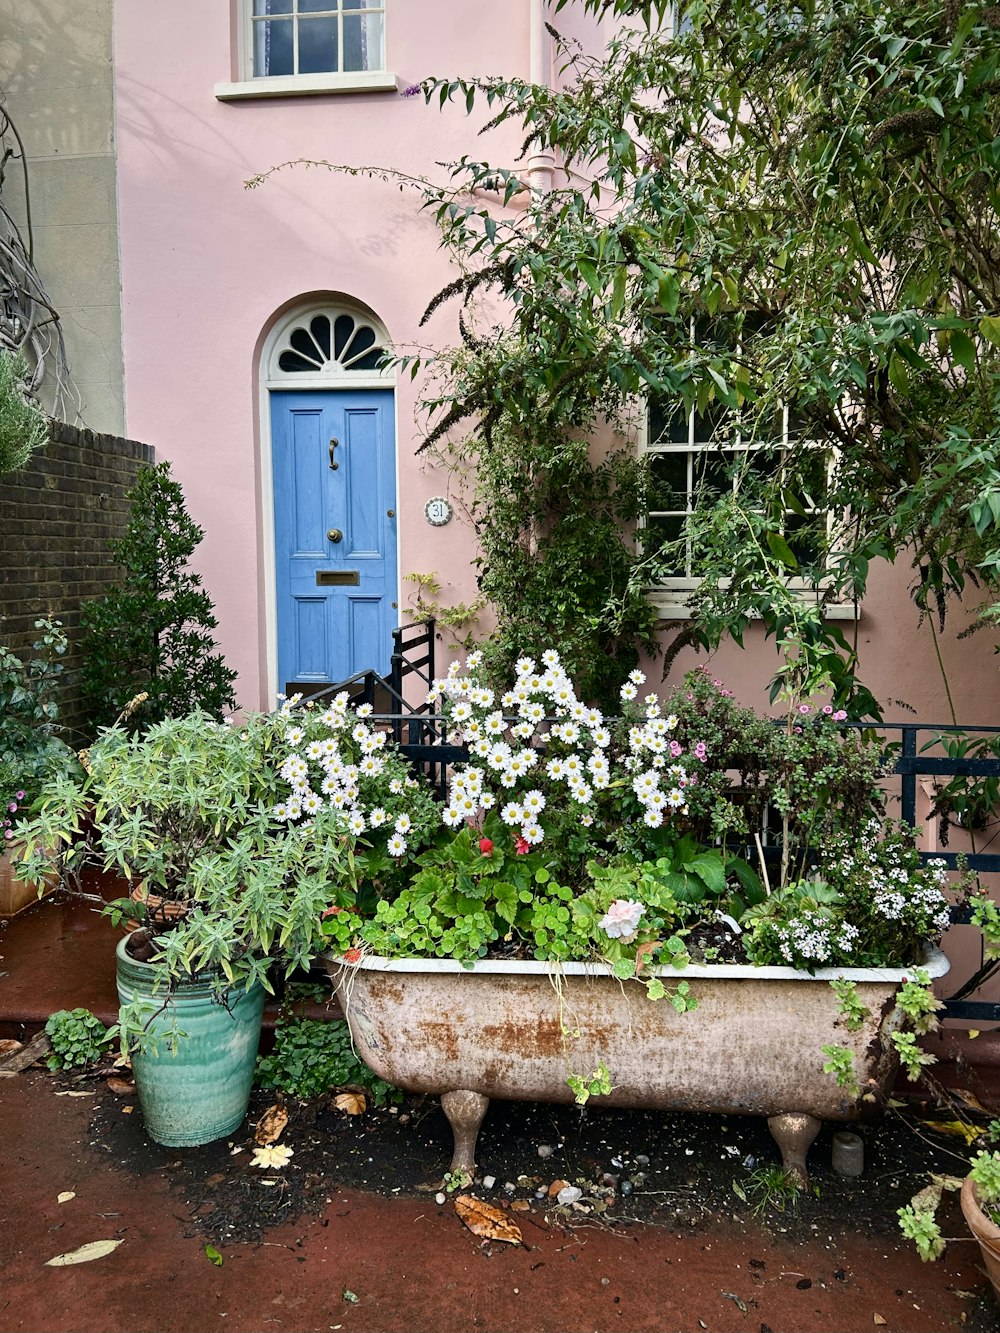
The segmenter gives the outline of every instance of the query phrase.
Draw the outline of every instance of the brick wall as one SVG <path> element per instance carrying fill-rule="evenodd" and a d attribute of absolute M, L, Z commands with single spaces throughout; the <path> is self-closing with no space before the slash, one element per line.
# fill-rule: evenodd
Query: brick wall
<path fill-rule="evenodd" d="M 36 453 L 25 468 L 0 478 L 0 619 L 0 638 L 23 659 L 35 637 L 34 621 L 42 615 L 62 621 L 71 642 L 66 661 L 67 685 L 61 702 L 60 721 L 71 730 L 66 740 L 84 743 L 83 717 L 77 680 L 80 663 L 79 616 L 82 603 L 111 589 L 122 573 L 111 559 L 108 541 L 123 534 L 129 509 L 125 496 L 142 465 L 155 462 L 151 446 L 53 421 L 49 445 Z"/>

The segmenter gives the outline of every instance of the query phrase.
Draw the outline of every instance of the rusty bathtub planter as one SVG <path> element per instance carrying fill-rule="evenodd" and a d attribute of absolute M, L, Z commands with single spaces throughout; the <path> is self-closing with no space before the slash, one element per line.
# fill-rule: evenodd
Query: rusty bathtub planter
<path fill-rule="evenodd" d="M 613 1092 L 592 1099 L 603 1106 L 765 1115 L 786 1169 L 805 1181 L 805 1155 L 825 1119 L 856 1120 L 876 1109 L 823 1072 L 823 1044 L 850 1048 L 861 1092 L 887 1091 L 899 1065 L 890 1035 L 903 1024 L 894 996 L 911 969 L 831 968 L 810 974 L 789 968 L 742 965 L 691 965 L 682 972 L 659 970 L 665 984 L 686 979 L 699 1007 L 679 1015 L 667 1000 L 651 1001 L 639 981 L 620 982 L 603 964 L 481 960 L 468 970 L 455 960 L 392 959 L 367 954 L 354 965 L 329 957 L 325 961 L 359 1054 L 379 1076 L 411 1092 L 439 1095 L 454 1133 L 453 1172 L 474 1169 L 476 1138 L 490 1098 L 572 1103 L 567 1073 L 589 1075 L 603 1059 L 611 1073 Z M 830 979 L 852 979 L 869 1014 L 858 1031 L 847 1030 Z M 922 964 L 933 978 L 948 972 L 948 960 L 935 949 Z"/>

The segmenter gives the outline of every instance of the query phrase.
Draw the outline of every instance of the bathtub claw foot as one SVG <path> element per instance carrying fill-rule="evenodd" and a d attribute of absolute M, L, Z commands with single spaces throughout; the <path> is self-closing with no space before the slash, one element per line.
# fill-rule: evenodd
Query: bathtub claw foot
<path fill-rule="evenodd" d="M 453 1131 L 454 1152 L 450 1170 L 453 1176 L 458 1172 L 466 1172 L 471 1176 L 475 1171 L 475 1152 L 478 1133 L 489 1104 L 489 1097 L 471 1090 L 453 1090 L 440 1095 L 441 1105 Z"/>
<path fill-rule="evenodd" d="M 781 1152 L 783 1169 L 798 1183 L 800 1188 L 807 1189 L 809 1184 L 806 1157 L 809 1149 L 822 1127 L 822 1121 L 806 1113 L 784 1113 L 769 1117 L 767 1123 L 772 1136 Z"/>

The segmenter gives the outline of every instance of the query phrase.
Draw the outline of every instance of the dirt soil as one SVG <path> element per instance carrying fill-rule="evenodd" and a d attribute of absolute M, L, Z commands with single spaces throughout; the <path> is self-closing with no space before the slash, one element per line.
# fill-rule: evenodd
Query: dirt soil
<path fill-rule="evenodd" d="M 779 1155 L 763 1119 L 494 1102 L 480 1132 L 477 1178 L 455 1189 L 443 1176 L 451 1151 L 451 1131 L 435 1098 L 414 1098 L 352 1116 L 335 1107 L 330 1095 L 309 1104 L 256 1089 L 243 1133 L 230 1140 L 186 1150 L 162 1148 L 147 1138 L 135 1100 L 100 1087 L 89 1129 L 91 1147 L 109 1155 L 117 1171 L 167 1181 L 188 1237 L 199 1237 L 222 1253 L 239 1244 L 264 1245 L 276 1226 L 326 1214 L 339 1191 L 419 1201 L 436 1211 L 452 1211 L 457 1194 L 470 1193 L 497 1206 L 518 1225 L 529 1241 L 538 1230 L 605 1231 L 627 1236 L 646 1226 L 710 1248 L 721 1230 L 728 1246 L 744 1237 L 743 1274 L 763 1281 L 769 1264 L 760 1236 L 828 1251 L 826 1270 L 781 1271 L 803 1293 L 813 1286 L 846 1291 L 858 1278 L 839 1258 L 844 1236 L 863 1237 L 898 1250 L 897 1209 L 927 1182 L 929 1170 L 950 1174 L 962 1171 L 964 1143 L 928 1127 L 928 1119 L 947 1122 L 970 1111 L 962 1096 L 940 1092 L 946 1103 L 900 1106 L 877 1124 L 852 1127 L 825 1125 L 810 1154 L 811 1190 L 794 1196 L 780 1188 Z M 280 1141 L 294 1152 L 285 1168 L 260 1170 L 252 1165 L 255 1125 L 276 1100 L 290 1115 Z M 954 1287 L 962 1304 L 960 1318 L 939 1324 L 979 1333 L 997 1333 L 1000 1323 L 987 1289 Z M 845 1127 L 861 1133 L 866 1167 L 861 1178 L 842 1178 L 831 1170 L 832 1136 Z M 947 1195 L 940 1216 L 946 1236 L 966 1235 L 956 1197 Z M 729 1292 L 753 1333 L 783 1333 L 780 1327 L 752 1317 L 754 1303 Z M 560 1205 L 554 1194 L 562 1184 L 579 1188 L 579 1201 Z M 908 1291 L 903 1284 L 892 1291 L 905 1306 Z M 979 1257 L 966 1245 L 966 1259 Z"/>

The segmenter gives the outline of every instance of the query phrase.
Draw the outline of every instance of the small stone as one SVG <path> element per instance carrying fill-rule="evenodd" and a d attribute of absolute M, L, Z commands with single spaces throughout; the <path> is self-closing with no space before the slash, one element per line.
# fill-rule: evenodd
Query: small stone
<path fill-rule="evenodd" d="M 509 1193 L 513 1194 L 516 1189 L 515 1183 L 509 1181 L 504 1183 L 504 1190 Z"/>
<path fill-rule="evenodd" d="M 610 1285 L 610 1280 L 606 1276 L 601 1279 L 601 1285 L 606 1286 Z"/>
<path fill-rule="evenodd" d="M 435 1196 L 435 1202 L 439 1205 L 443 1205 L 446 1201 L 446 1195 L 442 1192 L 438 1192 Z"/>
<path fill-rule="evenodd" d="M 488 1175 L 483 1178 L 482 1184 L 485 1189 L 493 1189 L 496 1183 L 496 1177 L 492 1175 Z"/>
<path fill-rule="evenodd" d="M 623 1180 L 620 1185 L 620 1193 L 624 1196 L 630 1196 L 633 1192 L 633 1183 L 629 1180 Z"/>
<path fill-rule="evenodd" d="M 548 1192 L 545 1186 L 540 1186 L 535 1192 L 535 1197 L 541 1199 L 545 1198 Z"/>
<path fill-rule="evenodd" d="M 688 1147 L 685 1151 L 685 1155 L 690 1157 L 694 1155 L 694 1150 Z"/>
<path fill-rule="evenodd" d="M 579 1187 L 568 1185 L 559 1191 L 556 1197 L 557 1201 L 560 1205 L 570 1205 L 578 1202 L 583 1196 L 583 1192 Z"/>
<path fill-rule="evenodd" d="M 547 1194 L 551 1197 L 555 1197 L 564 1189 L 569 1187 L 569 1182 L 560 1179 L 552 1182 L 548 1188 Z"/>
<path fill-rule="evenodd" d="M 602 1174 L 601 1183 L 602 1185 L 613 1188 L 617 1186 L 619 1179 L 618 1175 L 608 1172 Z"/>
<path fill-rule="evenodd" d="M 540 1144 L 537 1148 L 537 1153 L 539 1157 L 545 1159 L 550 1157 L 553 1155 L 554 1149 L 551 1145 L 545 1144 Z"/>
<path fill-rule="evenodd" d="M 405 1113 L 399 1115 L 399 1124 L 406 1124 L 410 1123 L 411 1118 L 409 1114 Z"/>
<path fill-rule="evenodd" d="M 616 1168 L 621 1169 L 623 1166 L 623 1160 L 617 1157 L 613 1157 L 611 1160 L 611 1165 Z"/>
<path fill-rule="evenodd" d="M 649 1166 L 650 1162 L 649 1156 L 640 1153 L 635 1159 L 637 1164 L 643 1167 Z"/>

